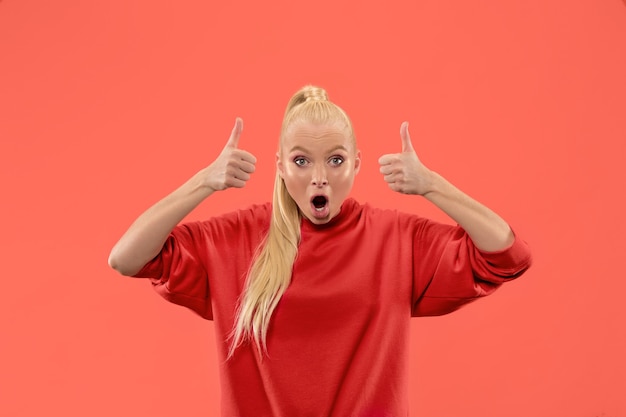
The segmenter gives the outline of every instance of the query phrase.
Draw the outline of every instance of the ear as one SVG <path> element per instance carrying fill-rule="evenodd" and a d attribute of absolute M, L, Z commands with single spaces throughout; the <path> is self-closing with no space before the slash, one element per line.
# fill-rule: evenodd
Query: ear
<path fill-rule="evenodd" d="M 354 167 L 355 175 L 359 173 L 361 162 L 361 155 L 360 150 L 357 150 L 356 156 L 355 158 Z"/>
<path fill-rule="evenodd" d="M 281 178 L 284 178 L 284 167 L 279 153 L 277 151 L 276 156 L 276 168 L 278 173 Z"/>

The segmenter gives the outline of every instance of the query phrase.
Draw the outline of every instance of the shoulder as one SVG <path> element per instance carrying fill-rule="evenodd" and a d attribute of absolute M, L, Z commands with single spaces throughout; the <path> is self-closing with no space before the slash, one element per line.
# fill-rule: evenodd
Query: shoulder
<path fill-rule="evenodd" d="M 268 220 L 271 216 L 272 208 L 271 203 L 267 202 L 260 204 L 253 204 L 241 209 L 228 213 L 218 216 L 218 218 L 225 219 L 230 219 L 242 222 L 253 221 L 263 221 Z"/>
<path fill-rule="evenodd" d="M 192 233 L 226 234 L 246 230 L 265 230 L 269 227 L 269 223 L 271 218 L 271 203 L 267 203 L 250 205 L 244 208 L 214 216 L 207 219 L 182 224 L 177 227 L 187 229 Z"/>
<path fill-rule="evenodd" d="M 271 203 L 267 202 L 268 203 L 256 204 L 250 205 L 244 208 L 219 215 L 208 220 L 208 222 L 214 222 L 226 224 L 230 223 L 234 224 L 245 225 L 270 223 L 269 222 L 272 210 Z"/>
<path fill-rule="evenodd" d="M 394 209 L 376 207 L 369 203 L 359 203 L 351 199 L 353 206 L 352 210 L 358 213 L 361 217 L 375 219 L 381 221 L 393 221 L 406 224 L 411 222 L 428 221 L 428 219 L 417 214 L 408 213 Z"/>
<path fill-rule="evenodd" d="M 447 232 L 455 227 L 449 224 L 442 223 L 416 213 L 409 213 L 396 209 L 375 207 L 369 203 L 359 203 L 353 200 L 354 207 L 353 210 L 358 213 L 359 221 L 370 225 L 375 228 L 386 228 L 393 227 L 404 233 L 422 234 L 433 230 L 440 234 L 443 231 Z"/>
<path fill-rule="evenodd" d="M 382 230 L 389 231 L 395 229 L 407 228 L 410 223 L 411 216 L 394 209 L 387 209 L 374 206 L 368 202 L 364 203 L 360 203 L 353 199 L 347 199 L 344 204 L 350 220 L 347 222 L 355 226 L 372 231 L 378 231 Z"/>

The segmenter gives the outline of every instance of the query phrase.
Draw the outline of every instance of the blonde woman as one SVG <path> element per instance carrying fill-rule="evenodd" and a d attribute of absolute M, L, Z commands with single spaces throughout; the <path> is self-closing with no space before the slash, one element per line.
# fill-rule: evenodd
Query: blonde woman
<path fill-rule="evenodd" d="M 215 323 L 222 389 L 222 415 L 243 417 L 346 416 L 408 416 L 409 321 L 411 317 L 446 314 L 475 299 L 489 294 L 506 281 L 518 277 L 531 265 L 529 248 L 497 214 L 461 192 L 441 176 L 422 165 L 412 146 L 406 121 L 401 127 L 402 153 L 384 155 L 379 159 L 381 175 L 393 191 L 425 197 L 450 216 L 459 226 L 443 225 L 413 214 L 377 209 L 348 197 L 360 165 L 360 155 L 349 118 L 319 87 L 305 86 L 291 98 L 285 113 L 276 160 L 276 178 L 272 203 L 256 205 L 204 221 L 178 225 L 187 214 L 213 193 L 232 187 L 243 188 L 255 169 L 255 156 L 237 147 L 244 123 L 238 119 L 219 158 L 140 216 L 112 249 L 108 264 L 124 275 L 150 278 L 155 290 L 169 301 L 186 307 Z"/>

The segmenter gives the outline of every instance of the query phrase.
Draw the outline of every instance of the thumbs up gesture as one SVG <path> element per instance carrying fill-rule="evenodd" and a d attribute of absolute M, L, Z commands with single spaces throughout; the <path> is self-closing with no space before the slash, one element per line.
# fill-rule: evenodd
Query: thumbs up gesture
<path fill-rule="evenodd" d="M 212 164 L 207 169 L 206 181 L 209 188 L 215 191 L 224 190 L 231 187 L 240 188 L 244 187 L 246 182 L 250 179 L 250 174 L 255 171 L 256 158 L 250 153 L 238 148 L 240 136 L 243 129 L 243 119 L 237 118 L 229 139 L 220 154 Z"/>
<path fill-rule="evenodd" d="M 392 190 L 405 194 L 424 195 L 430 191 L 432 186 L 432 172 L 421 163 L 413 147 L 408 130 L 408 122 L 403 122 L 400 129 L 402 148 L 401 153 L 383 155 L 379 158 L 380 170 L 384 177 L 384 179 Z"/>

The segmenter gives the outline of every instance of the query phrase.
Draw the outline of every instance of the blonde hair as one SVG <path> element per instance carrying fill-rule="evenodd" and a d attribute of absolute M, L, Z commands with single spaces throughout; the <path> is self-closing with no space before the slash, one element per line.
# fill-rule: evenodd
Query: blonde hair
<path fill-rule="evenodd" d="M 261 355 L 267 354 L 267 334 L 272 314 L 291 281 L 293 265 L 297 256 L 300 237 L 301 214 L 296 203 L 290 195 L 278 171 L 275 178 L 270 226 L 267 234 L 257 249 L 249 270 L 245 287 L 236 314 L 234 327 L 230 338 L 232 339 L 228 357 L 232 357 L 236 349 L 245 342 L 253 341 Z M 351 121 L 344 111 L 329 100 L 326 91 L 319 87 L 307 85 L 294 94 L 287 105 L 282 124 L 279 149 L 290 128 L 298 123 L 305 122 L 319 124 L 340 123 L 344 125 L 353 141 L 355 140 Z"/>

